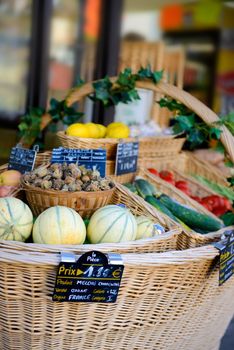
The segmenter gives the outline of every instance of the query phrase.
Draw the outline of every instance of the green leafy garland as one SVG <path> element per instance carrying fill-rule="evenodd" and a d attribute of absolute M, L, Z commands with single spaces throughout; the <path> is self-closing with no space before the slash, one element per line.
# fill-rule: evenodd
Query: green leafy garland
<path fill-rule="evenodd" d="M 189 149 L 193 150 L 202 146 L 208 146 L 212 140 L 217 141 L 214 142 L 216 150 L 220 152 L 225 153 L 224 147 L 220 141 L 220 137 L 222 132 L 223 131 L 219 128 L 224 125 L 228 128 L 234 136 L 234 113 L 230 113 L 229 115 L 221 117 L 219 121 L 212 124 L 211 126 L 202 121 L 197 115 L 182 104 L 173 99 L 169 98 L 163 98 L 158 102 L 161 107 L 167 107 L 170 111 L 174 111 L 175 115 L 173 119 L 173 128 L 175 133 L 179 133 L 183 132 L 186 134 L 187 144 Z M 234 165 L 228 161 L 227 165 L 232 166 Z"/>
<path fill-rule="evenodd" d="M 121 102 L 126 104 L 136 100 L 140 99 L 138 92 L 136 88 L 136 80 L 142 80 L 146 79 L 150 80 L 156 84 L 161 80 L 163 75 L 163 71 L 157 71 L 153 72 L 150 67 L 150 64 L 146 68 L 142 68 L 135 74 L 133 74 L 131 69 L 127 68 L 122 72 L 120 72 L 115 83 L 114 84 L 110 81 L 109 77 L 106 77 L 93 83 L 94 92 L 93 96 L 88 96 L 94 101 L 102 101 L 103 105 L 107 107 L 116 105 Z"/>
<path fill-rule="evenodd" d="M 117 81 L 113 85 L 108 76 L 93 83 L 94 90 L 94 94 L 88 97 L 94 101 L 101 101 L 105 107 L 116 105 L 121 102 L 124 103 L 128 103 L 140 99 L 135 84 L 136 80 L 148 79 L 156 83 L 160 81 L 164 71 L 153 72 L 150 67 L 150 64 L 145 68 L 141 68 L 136 74 L 132 74 L 132 70 L 128 68 L 119 74 Z M 83 115 L 83 113 L 78 112 L 72 107 L 68 107 L 65 100 L 59 101 L 53 98 L 50 101 L 50 108 L 47 112 L 40 108 L 32 108 L 26 115 L 22 116 L 18 127 L 20 132 L 20 135 L 26 144 L 30 144 L 41 134 L 41 123 L 43 114 L 48 113 L 51 117 L 50 129 L 54 131 L 56 124 L 60 121 L 66 125 L 70 125 L 78 121 Z M 80 87 L 84 84 L 84 80 L 78 79 L 76 87 Z"/>
<path fill-rule="evenodd" d="M 218 141 L 217 148 L 224 153 L 224 149 L 219 140 L 221 135 L 220 125 L 226 125 L 233 134 L 234 128 L 234 114 L 223 117 L 212 126 L 206 124 L 194 113 L 182 104 L 171 98 L 163 98 L 158 102 L 161 107 L 165 107 L 175 112 L 174 123 L 173 129 L 175 133 L 179 133 L 184 132 L 187 136 L 187 144 L 191 150 L 204 145 L 208 145 L 211 140 Z M 145 79 L 151 81 L 156 84 L 162 79 L 163 71 L 152 71 L 150 65 L 145 68 L 141 67 L 137 73 L 133 74 L 131 69 L 127 68 L 122 72 L 120 72 L 114 84 L 108 76 L 93 83 L 94 93 L 88 97 L 94 101 L 100 101 L 105 107 L 114 106 L 121 102 L 126 104 L 140 99 L 136 86 L 136 81 Z M 40 108 L 32 108 L 26 115 L 22 117 L 19 125 L 20 135 L 26 143 L 31 144 L 32 140 L 39 136 L 41 132 L 41 125 L 42 117 L 46 111 Z M 50 128 L 54 128 L 59 121 L 66 125 L 70 125 L 78 121 L 83 115 L 83 113 L 78 112 L 72 107 L 68 107 L 65 100 L 59 101 L 53 98 L 50 100 L 50 108 L 47 112 L 51 117 L 51 124 Z M 80 78 L 77 82 L 76 87 L 81 87 L 84 83 Z"/>

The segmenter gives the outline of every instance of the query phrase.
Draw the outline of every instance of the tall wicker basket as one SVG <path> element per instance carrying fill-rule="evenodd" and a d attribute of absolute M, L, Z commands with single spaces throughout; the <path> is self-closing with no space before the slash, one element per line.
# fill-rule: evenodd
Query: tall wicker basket
<path fill-rule="evenodd" d="M 218 286 L 217 250 L 210 246 L 183 251 L 147 254 L 122 254 L 125 268 L 118 298 L 116 304 L 84 303 L 60 303 L 51 301 L 57 267 L 59 262 L 59 248 L 53 252 L 38 250 L 38 246 L 28 249 L 21 244 L 0 242 L 0 271 L 1 290 L 0 299 L 0 350 L 7 350 L 75 350 L 79 349 L 86 350 L 123 350 L 127 349 L 146 350 L 189 350 L 218 350 L 220 341 L 234 312 L 234 277 L 230 278 L 222 287 Z M 83 252 L 74 248 L 73 251 L 78 254 Z"/>
<path fill-rule="evenodd" d="M 161 81 L 160 83 L 154 84 L 147 80 L 145 80 L 136 82 L 136 87 L 153 91 L 155 93 L 161 93 L 164 95 L 169 96 L 181 102 L 187 107 L 196 113 L 201 119 L 209 125 L 219 120 L 219 117 L 210 109 L 201 102 L 191 95 L 175 86 Z M 93 87 L 92 82 L 84 85 L 78 88 L 72 89 L 70 94 L 67 96 L 66 101 L 67 105 L 70 106 L 76 102 L 78 102 L 86 96 L 91 95 L 94 91 Z M 221 136 L 221 140 L 229 155 L 231 160 L 234 162 L 234 137 L 226 126 L 221 127 L 222 132 Z M 118 78 L 114 77 L 110 79 L 114 84 Z M 163 148 L 163 141 L 160 142 Z M 143 157 L 148 155 L 142 154 Z M 152 150 L 150 155 L 152 157 Z M 157 154 L 158 156 L 161 154 Z M 172 153 L 175 154 L 175 152 Z"/>

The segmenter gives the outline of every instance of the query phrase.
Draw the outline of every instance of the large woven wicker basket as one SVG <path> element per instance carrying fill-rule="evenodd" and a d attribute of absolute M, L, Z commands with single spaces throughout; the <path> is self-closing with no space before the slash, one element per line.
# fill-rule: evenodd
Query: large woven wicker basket
<path fill-rule="evenodd" d="M 153 252 L 158 251 L 171 250 L 179 248 L 184 248 L 180 244 L 180 240 L 179 236 L 182 231 L 178 224 L 163 214 L 152 207 L 141 198 L 132 193 L 126 188 L 119 184 L 116 185 L 106 203 L 101 203 L 99 207 L 101 207 L 107 204 L 123 204 L 135 215 L 144 215 L 153 219 L 155 223 L 159 223 L 165 228 L 166 232 L 165 234 L 155 236 L 151 239 L 148 239 L 115 244 L 98 245 L 99 249 L 106 251 L 106 250 L 113 251 L 122 251 L 122 247 L 125 252 Z M 56 205 L 64 205 L 69 206 L 74 204 L 67 201 L 66 203 L 57 201 L 52 197 L 50 197 L 50 191 L 43 194 L 41 190 L 39 197 L 37 192 L 30 192 L 26 191 L 26 195 L 27 201 L 34 214 L 36 216 L 49 207 Z M 98 208 L 89 204 L 89 208 L 83 209 L 73 208 L 78 211 L 81 216 L 88 217 Z M 52 246 L 55 251 L 58 251 L 58 246 Z M 63 249 L 67 249 L 69 246 L 63 246 Z M 86 249 L 88 249 L 90 245 L 85 245 Z M 74 249 L 73 245 L 70 249 Z M 64 200 L 63 196 L 61 200 Z"/>
<path fill-rule="evenodd" d="M 160 93 L 170 97 L 177 100 L 182 103 L 191 110 L 195 112 L 203 121 L 209 125 L 219 121 L 219 117 L 210 109 L 201 102 L 191 95 L 175 86 L 161 81 L 160 83 L 154 84 L 146 79 L 142 81 L 136 81 L 136 87 L 139 88 L 150 90 L 156 93 Z M 67 105 L 70 106 L 76 102 L 78 102 L 86 96 L 91 95 L 94 91 L 93 87 L 92 82 L 84 85 L 80 87 L 72 89 L 66 100 Z M 234 162 L 234 137 L 226 126 L 221 127 L 222 132 L 221 136 L 221 140 L 229 155 L 231 160 Z M 114 84 L 118 78 L 114 77 L 110 79 Z M 160 144 L 163 146 L 162 139 Z M 151 152 L 148 149 L 147 147 L 147 152 Z M 152 157 L 152 151 L 150 154 Z M 142 155 L 146 157 L 146 154 Z"/>
<path fill-rule="evenodd" d="M 218 286 L 219 273 L 217 265 L 218 251 L 211 246 L 181 251 L 156 254 L 122 254 L 125 268 L 117 301 L 115 304 L 85 303 L 60 303 L 51 301 L 57 268 L 60 260 L 58 252 L 50 252 L 37 247 L 26 249 L 20 244 L 9 242 L 0 242 L 0 271 L 1 290 L 0 299 L 0 350 L 7 350 L 40 350 L 98 350 L 124 350 L 129 349 L 142 350 L 189 350 L 218 350 L 221 338 L 234 313 L 234 277 L 230 278 L 222 287 Z M 84 252 L 73 247 L 73 252 L 79 254 Z"/>

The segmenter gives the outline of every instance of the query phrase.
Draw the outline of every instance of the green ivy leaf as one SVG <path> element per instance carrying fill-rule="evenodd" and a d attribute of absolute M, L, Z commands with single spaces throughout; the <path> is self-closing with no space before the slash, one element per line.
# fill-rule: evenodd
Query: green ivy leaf
<path fill-rule="evenodd" d="M 230 160 L 226 160 L 225 163 L 226 166 L 230 168 L 233 168 L 234 166 L 233 162 Z M 233 177 L 233 179 L 234 179 L 234 178 Z"/>
<path fill-rule="evenodd" d="M 220 137 L 222 132 L 223 131 L 219 129 L 214 127 L 211 127 L 209 131 L 209 135 L 211 139 L 215 139 L 216 140 L 220 139 Z"/>
<path fill-rule="evenodd" d="M 225 149 L 223 145 L 219 140 L 215 148 L 216 151 L 223 154 L 225 153 Z"/>
<path fill-rule="evenodd" d="M 78 77 L 76 81 L 75 87 L 76 85 L 76 87 L 80 87 L 84 85 L 85 83 L 85 81 L 79 77 Z"/>
<path fill-rule="evenodd" d="M 51 98 L 50 101 L 50 105 L 51 109 L 56 109 L 58 107 L 59 103 L 60 102 L 55 99 L 56 98 Z"/>
<path fill-rule="evenodd" d="M 152 77 L 155 84 L 156 83 L 160 82 L 163 77 L 163 70 L 159 71 L 156 71 L 152 73 Z"/>
<path fill-rule="evenodd" d="M 231 184 L 229 185 L 234 186 L 234 177 L 230 177 L 228 179 L 227 177 L 227 181 Z M 232 165 L 233 167 L 233 162 Z"/>
<path fill-rule="evenodd" d="M 175 120 L 176 120 L 177 124 L 178 122 L 180 126 L 183 131 L 188 131 L 192 128 L 194 127 L 195 121 L 195 115 L 193 114 L 186 116 L 181 115 L 177 116 Z"/>
<path fill-rule="evenodd" d="M 189 131 L 189 133 L 187 139 L 190 143 L 190 148 L 193 149 L 194 149 L 201 145 L 206 139 L 203 133 L 200 131 L 194 128 Z"/>

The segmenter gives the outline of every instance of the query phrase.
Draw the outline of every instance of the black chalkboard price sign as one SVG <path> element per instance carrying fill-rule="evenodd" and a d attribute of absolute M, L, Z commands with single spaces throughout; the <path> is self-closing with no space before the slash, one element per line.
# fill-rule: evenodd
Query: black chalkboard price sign
<path fill-rule="evenodd" d="M 220 251 L 219 264 L 219 285 L 221 285 L 225 282 L 233 275 L 234 271 L 234 231 L 228 231 L 224 234 L 226 238 L 225 239 L 219 242 L 214 244 L 216 248 Z"/>
<path fill-rule="evenodd" d="M 139 144 L 138 142 L 132 142 L 130 143 L 119 143 L 117 146 L 116 162 L 115 169 L 115 175 L 119 175 L 136 172 L 137 168 Z"/>
<path fill-rule="evenodd" d="M 33 170 L 37 153 L 39 151 L 39 147 L 37 145 L 32 149 L 27 149 L 23 148 L 19 145 L 16 145 L 18 146 L 12 148 L 9 159 L 8 165 L 8 169 L 11 170 L 17 170 L 23 174 L 26 172 Z"/>
<path fill-rule="evenodd" d="M 75 258 L 71 259 L 72 254 L 67 253 L 68 259 L 62 258 L 58 268 L 54 291 L 52 298 L 53 301 L 64 302 L 87 302 L 110 303 L 116 302 L 120 285 L 124 267 L 122 263 L 122 260 L 119 254 L 109 254 L 108 257 L 103 253 L 96 251 L 93 251 L 83 254 L 76 263 Z"/>
<path fill-rule="evenodd" d="M 63 163 L 65 162 L 69 164 L 72 163 L 76 163 L 79 165 L 84 165 L 88 169 L 94 170 L 98 170 L 101 176 L 101 177 L 105 177 L 106 173 L 106 150 L 102 149 L 71 149 L 61 147 L 53 149 L 52 154 L 51 163 Z"/>

